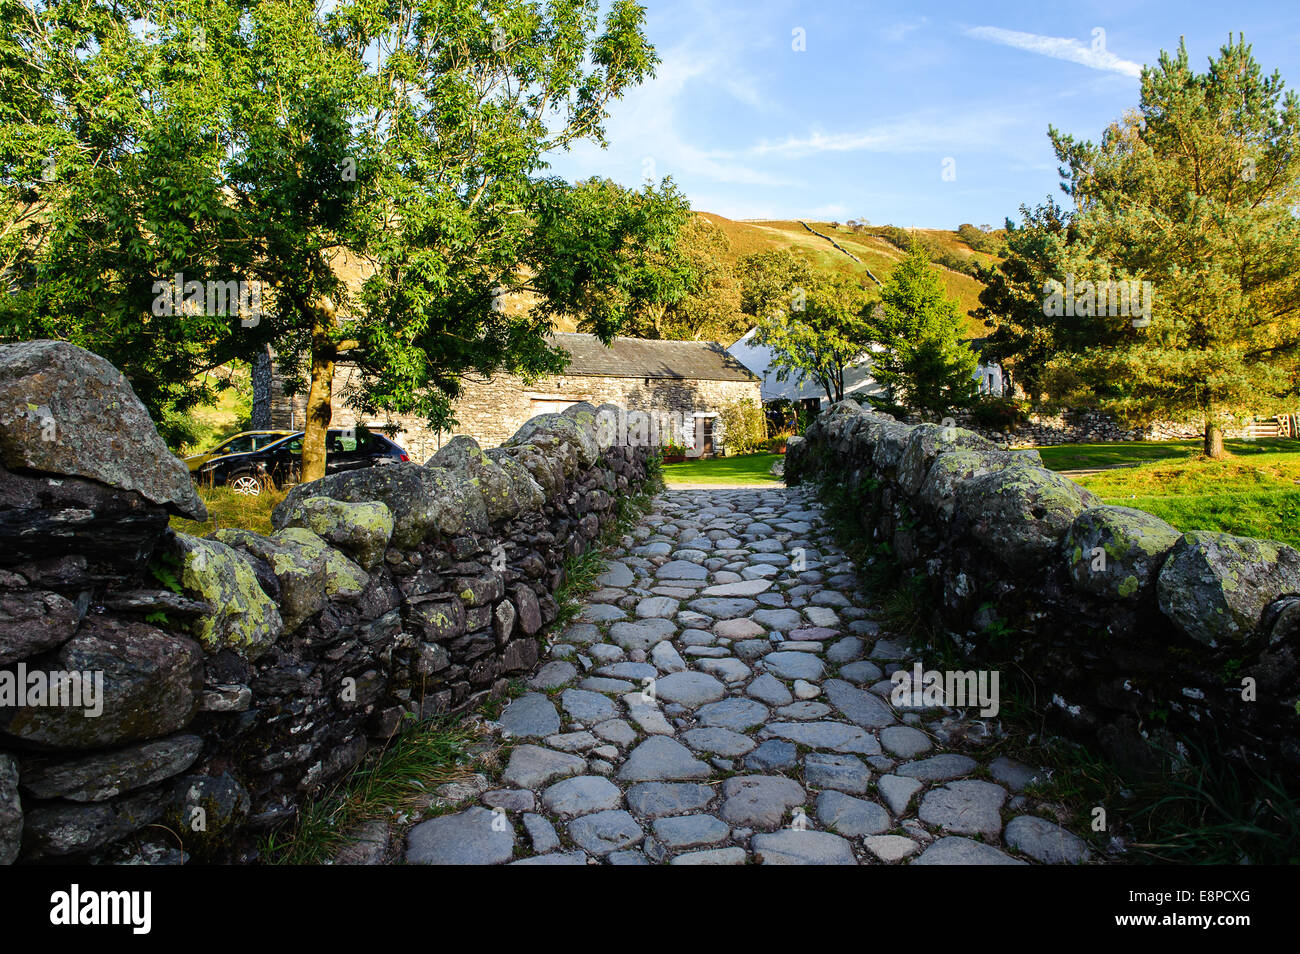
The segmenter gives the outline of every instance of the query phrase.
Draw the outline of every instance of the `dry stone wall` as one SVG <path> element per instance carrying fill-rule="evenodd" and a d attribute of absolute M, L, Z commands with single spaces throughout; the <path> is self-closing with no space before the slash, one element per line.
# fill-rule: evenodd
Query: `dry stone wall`
<path fill-rule="evenodd" d="M 1093 742 L 1134 773 L 1155 770 L 1167 752 L 1182 757 L 1181 739 L 1199 738 L 1211 752 L 1300 779 L 1300 552 L 1278 542 L 1207 532 L 1182 533 L 1148 513 L 1103 504 L 1079 485 L 1042 467 L 1036 451 L 1013 451 L 961 428 L 930 424 L 908 425 L 845 401 L 833 407 L 788 447 L 786 482 L 818 482 L 827 495 L 839 499 L 878 559 L 892 561 L 924 586 L 927 621 L 965 659 L 1024 674 L 1056 726 Z"/>
<path fill-rule="evenodd" d="M 1202 438 L 1202 427 L 1195 423 L 1172 421 L 1155 421 L 1139 427 L 1123 427 L 1102 411 L 1065 408 L 1055 413 L 1031 412 L 1026 422 L 1003 431 L 974 424 L 969 413 L 959 411 L 952 420 L 958 426 L 970 429 L 994 441 L 1010 443 L 1014 446 L 1023 447 L 1096 442 L 1192 440 Z M 1247 429 L 1234 417 L 1225 416 L 1221 423 L 1224 437 L 1239 438 L 1246 435 Z M 921 418 L 910 418 L 908 423 L 921 423 Z"/>
<path fill-rule="evenodd" d="M 0 862 L 248 860 L 257 836 L 291 820 L 303 801 L 337 779 L 414 719 L 467 708 L 535 665 L 542 631 L 555 618 L 565 559 L 591 545 L 616 516 L 618 498 L 639 491 L 646 478 L 646 448 L 600 445 L 591 404 L 533 418 L 497 449 L 483 450 L 469 437 L 457 437 L 425 464 L 403 463 L 337 474 L 294 488 L 274 512 L 272 534 L 225 528 L 201 539 L 169 529 L 170 515 L 206 516 L 183 465 L 167 451 L 127 381 L 104 360 L 66 343 L 42 341 L 0 347 Z"/>

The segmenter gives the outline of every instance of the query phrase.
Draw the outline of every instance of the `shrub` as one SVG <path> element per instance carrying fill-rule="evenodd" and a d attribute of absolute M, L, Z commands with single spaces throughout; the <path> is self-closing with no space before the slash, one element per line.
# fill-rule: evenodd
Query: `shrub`
<path fill-rule="evenodd" d="M 730 453 L 739 454 L 752 453 L 762 446 L 767 437 L 766 419 L 763 409 L 756 401 L 744 399 L 726 403 L 719 408 L 719 420 L 722 426 L 722 440 Z"/>
<path fill-rule="evenodd" d="M 972 421 L 976 426 L 991 430 L 1006 431 L 1028 421 L 1028 412 L 1024 403 L 1011 398 L 990 396 L 985 396 L 971 404 L 970 411 Z"/>
<path fill-rule="evenodd" d="M 789 438 L 794 435 L 789 431 L 781 431 L 770 436 L 767 442 L 767 448 L 770 453 L 780 453 L 783 446 L 787 445 Z"/>

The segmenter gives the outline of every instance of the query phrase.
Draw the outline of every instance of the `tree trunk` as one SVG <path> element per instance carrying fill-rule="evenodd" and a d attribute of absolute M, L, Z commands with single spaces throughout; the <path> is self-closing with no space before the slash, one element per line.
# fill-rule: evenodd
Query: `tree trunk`
<path fill-rule="evenodd" d="M 301 481 L 306 482 L 322 478 L 326 472 L 326 442 L 327 432 L 332 416 L 332 388 L 337 352 L 331 333 L 334 323 L 333 306 L 327 303 L 319 311 L 314 323 L 312 338 L 311 377 L 306 406 L 301 462 L 302 466 Z"/>
<path fill-rule="evenodd" d="M 1225 455 L 1223 441 L 1223 432 L 1212 416 L 1207 414 L 1204 435 L 1203 453 L 1207 457 L 1213 459 L 1223 459 Z"/>

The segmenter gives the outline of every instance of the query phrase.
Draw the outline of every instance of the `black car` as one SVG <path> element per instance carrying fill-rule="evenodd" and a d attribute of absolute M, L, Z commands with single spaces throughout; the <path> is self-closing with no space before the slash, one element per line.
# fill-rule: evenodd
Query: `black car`
<path fill-rule="evenodd" d="M 301 458 L 304 433 L 299 431 L 254 451 L 223 455 L 205 463 L 195 473 L 196 480 L 206 485 L 227 486 L 241 494 L 258 495 L 264 487 L 274 488 L 298 483 L 301 478 Z M 392 441 L 363 427 L 328 430 L 326 442 L 326 474 L 410 460 L 406 451 Z"/>

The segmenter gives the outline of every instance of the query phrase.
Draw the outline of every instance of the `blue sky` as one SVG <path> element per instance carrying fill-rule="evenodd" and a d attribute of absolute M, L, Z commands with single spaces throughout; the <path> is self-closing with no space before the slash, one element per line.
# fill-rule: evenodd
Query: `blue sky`
<path fill-rule="evenodd" d="M 629 185 L 671 174 L 696 209 L 738 218 L 866 219 L 875 224 L 947 228 L 966 222 L 999 225 L 1021 205 L 1059 194 L 1058 167 L 1045 133 L 1049 125 L 1096 140 L 1107 123 L 1138 103 L 1138 69 L 1184 37 L 1199 72 L 1232 32 L 1243 31 L 1266 71 L 1278 70 L 1290 88 L 1300 86 L 1300 7 L 1291 0 L 1221 2 L 920 3 L 813 0 L 647 0 L 649 35 L 662 60 L 656 78 L 612 105 L 606 150 L 585 144 L 551 158 L 553 172 L 572 180 L 598 174 Z M 806 49 L 794 50 L 799 29 Z"/>

